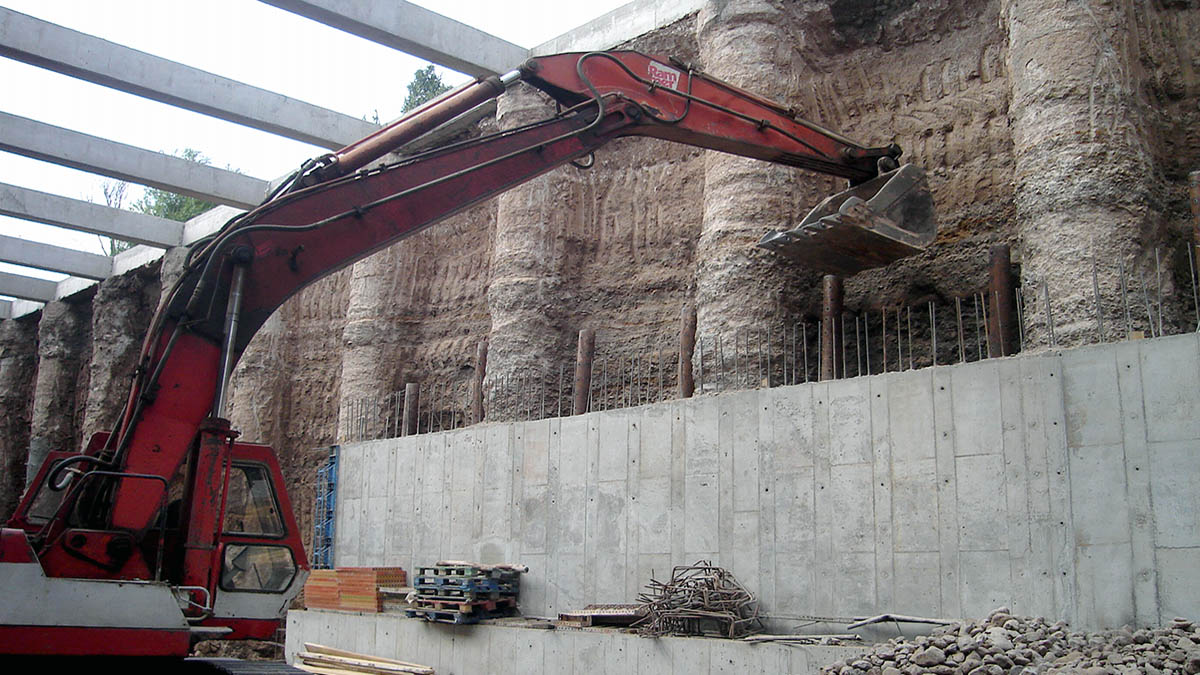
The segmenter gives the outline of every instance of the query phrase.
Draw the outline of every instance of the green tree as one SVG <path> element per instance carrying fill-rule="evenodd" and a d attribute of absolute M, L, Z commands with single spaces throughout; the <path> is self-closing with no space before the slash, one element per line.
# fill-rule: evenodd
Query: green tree
<path fill-rule="evenodd" d="M 416 71 L 407 88 L 408 93 L 404 103 L 403 112 L 408 112 L 428 101 L 433 99 L 452 88 L 443 82 L 440 76 L 436 73 L 433 64 Z"/>
<path fill-rule="evenodd" d="M 184 222 L 214 207 L 214 203 L 156 188 L 146 188 L 143 196 L 131 206 L 133 210 L 146 214 L 168 219 Z M 175 154 L 183 159 L 206 165 L 210 164 L 210 160 L 195 149 L 187 148 Z"/>

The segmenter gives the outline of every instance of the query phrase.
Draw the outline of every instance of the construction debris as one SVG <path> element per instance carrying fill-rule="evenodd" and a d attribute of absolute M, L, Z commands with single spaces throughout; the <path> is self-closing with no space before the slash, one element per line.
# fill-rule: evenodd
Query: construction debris
<path fill-rule="evenodd" d="M 433 566 L 419 568 L 414 583 L 415 592 L 409 595 L 410 609 L 405 610 L 406 616 L 423 618 L 429 621 L 458 624 L 476 623 L 484 619 L 509 615 L 517 610 L 520 574 L 529 568 L 522 565 L 489 565 L 456 561 L 442 561 Z"/>
<path fill-rule="evenodd" d="M 986 620 L 955 623 L 937 628 L 929 635 L 910 640 L 896 638 L 877 646 L 869 653 L 824 667 L 821 672 L 836 675 L 902 675 L 920 673 L 935 673 L 945 675 L 1030 675 L 1078 673 L 1089 675 L 1114 675 L 1118 673 L 1142 673 L 1149 675 L 1164 673 L 1200 673 L 1200 634 L 1192 621 L 1177 618 L 1166 628 L 1094 632 L 1072 632 L 1065 622 L 1051 623 L 1043 618 L 1014 617 L 1006 606 L 992 612 Z"/>
<path fill-rule="evenodd" d="M 761 630 L 762 625 L 756 598 L 738 582 L 730 572 L 707 561 L 699 561 L 695 565 L 674 567 L 670 581 L 665 583 L 652 579 L 647 586 L 649 592 L 640 594 L 639 598 L 646 612 L 646 616 L 633 624 L 641 635 L 652 637 L 667 635 L 709 635 L 730 638 L 738 638 Z"/>
<path fill-rule="evenodd" d="M 433 667 L 387 658 L 357 653 L 312 643 L 304 643 L 305 651 L 299 653 L 296 667 L 309 672 L 324 675 L 360 675 L 364 673 L 378 675 L 404 674 L 409 675 L 435 675 Z"/>

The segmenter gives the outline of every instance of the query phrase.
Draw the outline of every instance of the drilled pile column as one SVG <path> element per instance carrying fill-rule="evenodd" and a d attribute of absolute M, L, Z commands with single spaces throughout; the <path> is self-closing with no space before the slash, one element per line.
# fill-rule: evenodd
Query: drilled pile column
<path fill-rule="evenodd" d="M 0 321 L 0 521 L 6 520 L 13 512 L 24 488 L 25 468 L 29 439 L 32 396 L 37 366 L 37 350 L 38 314 Z"/>
<path fill-rule="evenodd" d="M 711 351 L 716 334 L 723 334 L 723 345 L 733 345 L 736 328 L 762 329 L 779 314 L 772 277 L 774 262 L 754 246 L 766 229 L 790 221 L 795 169 L 711 151 L 705 157 L 703 223 L 695 257 L 698 336 Z M 785 101 L 791 46 L 783 28 L 787 19 L 775 3 L 762 0 L 714 0 L 703 5 L 697 22 L 701 62 L 709 74 L 774 100 Z M 705 373 L 709 381 L 719 379 L 720 372 Z"/>
<path fill-rule="evenodd" d="M 356 263 L 351 270 L 346 324 L 343 330 L 343 347 L 337 439 L 342 442 L 361 438 L 364 427 L 371 427 L 377 422 L 375 418 L 383 399 L 392 389 L 391 372 L 383 365 L 390 362 L 387 352 L 391 343 L 387 334 L 396 328 L 385 311 L 387 298 L 392 288 L 392 258 L 385 249 Z"/>
<path fill-rule="evenodd" d="M 1161 236 L 1155 201 L 1156 185 L 1143 103 L 1138 94 L 1142 86 L 1134 12 L 1140 3 L 1124 0 L 1109 2 L 1046 0 L 1004 0 L 1004 13 L 1009 37 L 1010 103 L 1014 146 L 1016 219 L 1021 242 L 1022 282 L 1029 303 L 1024 314 L 1028 347 L 1048 345 L 1046 289 L 1057 343 L 1062 346 L 1096 338 L 1095 311 L 1090 265 L 1092 241 L 1104 268 L 1100 275 L 1106 325 L 1116 325 L 1120 312 L 1118 262 L 1123 261 L 1136 290 L 1139 269 L 1153 280 L 1154 244 Z"/>
<path fill-rule="evenodd" d="M 159 271 L 157 266 L 147 266 L 124 274 L 108 278 L 99 284 L 92 303 L 92 349 L 87 397 L 81 440 L 85 446 L 94 432 L 111 430 L 124 410 L 148 323 L 160 297 Z"/>
<path fill-rule="evenodd" d="M 554 211 L 562 209 L 560 193 L 553 189 L 551 175 L 537 178 L 499 196 L 495 242 L 491 266 L 492 280 L 488 288 L 488 305 L 491 322 L 486 380 L 489 389 L 487 417 L 491 422 L 509 420 L 523 407 L 527 409 L 540 377 L 557 385 L 564 299 L 556 245 L 560 234 L 552 219 Z M 548 117 L 553 112 L 532 89 L 519 85 L 498 100 L 498 122 L 503 130 Z"/>
<path fill-rule="evenodd" d="M 27 485 L 34 479 L 47 454 L 54 450 L 81 451 L 82 447 L 77 447 L 77 389 L 81 375 L 81 365 L 90 350 L 87 344 L 89 338 L 91 317 L 90 298 L 80 302 L 56 301 L 47 304 L 43 309 L 38 332 L 38 367 L 32 409 L 28 460 L 25 480 Z"/>

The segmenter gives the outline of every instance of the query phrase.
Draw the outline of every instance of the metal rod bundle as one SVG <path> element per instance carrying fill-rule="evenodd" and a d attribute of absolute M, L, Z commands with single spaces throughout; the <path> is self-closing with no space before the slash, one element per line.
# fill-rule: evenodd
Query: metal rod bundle
<path fill-rule="evenodd" d="M 642 636 L 684 635 L 714 635 L 729 638 L 738 638 L 762 630 L 762 623 L 756 598 L 735 579 L 732 573 L 707 561 L 699 561 L 695 565 L 674 567 L 670 581 L 666 583 L 651 579 L 646 592 L 638 596 L 646 615 L 634 624 Z"/>

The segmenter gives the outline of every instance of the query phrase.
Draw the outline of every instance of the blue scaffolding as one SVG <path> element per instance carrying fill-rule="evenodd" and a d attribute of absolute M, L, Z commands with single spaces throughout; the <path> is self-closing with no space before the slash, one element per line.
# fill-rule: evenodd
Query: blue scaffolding
<path fill-rule="evenodd" d="M 316 502 L 314 512 L 313 556 L 312 565 L 313 569 L 329 569 L 333 567 L 334 557 L 335 525 L 335 515 L 337 495 L 338 460 L 340 445 L 330 446 L 327 462 L 317 471 Z"/>

